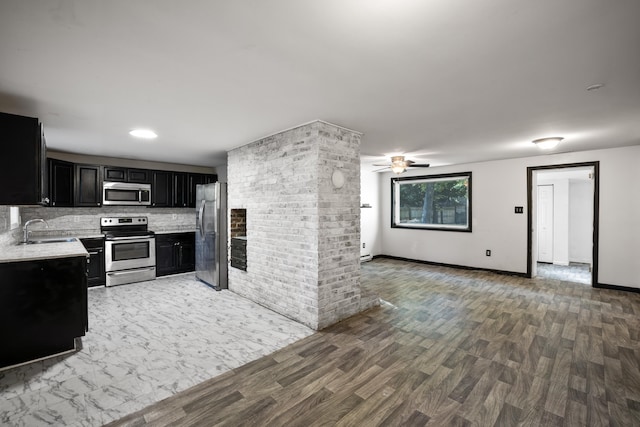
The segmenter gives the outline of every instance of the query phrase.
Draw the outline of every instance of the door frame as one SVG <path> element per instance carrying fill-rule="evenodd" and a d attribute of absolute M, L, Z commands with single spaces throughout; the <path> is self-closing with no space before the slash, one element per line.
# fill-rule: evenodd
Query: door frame
<path fill-rule="evenodd" d="M 592 283 L 592 287 L 597 287 L 598 281 L 598 252 L 599 230 L 599 160 L 592 162 L 585 162 L 527 167 L 527 269 L 526 278 L 532 278 L 532 268 L 533 256 L 532 252 L 533 238 L 533 215 L 532 211 L 533 203 L 533 177 L 534 171 L 556 169 L 560 169 L 582 167 L 593 167 L 593 225 L 592 248 L 592 269 L 591 273 Z"/>

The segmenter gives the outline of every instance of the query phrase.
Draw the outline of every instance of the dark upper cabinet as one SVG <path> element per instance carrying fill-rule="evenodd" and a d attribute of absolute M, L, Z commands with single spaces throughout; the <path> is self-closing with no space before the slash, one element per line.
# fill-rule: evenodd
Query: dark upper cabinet
<path fill-rule="evenodd" d="M 48 190 L 46 168 L 46 145 L 41 125 L 36 118 L 22 116 L 4 113 L 0 113 L 0 149 L 2 153 L 0 157 L 0 180 L 3 184 L 0 188 L 0 205 L 24 205 L 47 204 L 47 194 Z"/>
<path fill-rule="evenodd" d="M 152 195 L 151 206 L 156 207 L 169 207 L 173 206 L 173 173 L 169 171 L 152 171 L 152 180 L 151 187 Z"/>
<path fill-rule="evenodd" d="M 103 170 L 104 170 L 104 181 L 121 182 L 126 182 L 127 172 L 126 168 L 114 167 L 109 166 L 105 166 Z"/>
<path fill-rule="evenodd" d="M 91 165 L 75 164 L 74 174 L 75 186 L 75 206 L 82 207 L 98 207 L 102 205 L 102 166 Z"/>
<path fill-rule="evenodd" d="M 144 169 L 127 169 L 127 182 L 136 183 L 151 183 L 152 177 L 151 178 L 152 171 Z"/>
<path fill-rule="evenodd" d="M 217 175 L 207 174 L 200 174 L 190 173 L 188 177 L 188 190 L 187 207 L 195 207 L 196 203 L 196 185 L 204 184 L 208 184 L 217 181 Z"/>
<path fill-rule="evenodd" d="M 139 183 L 151 183 L 152 177 L 151 178 L 152 170 L 126 168 L 122 167 L 104 166 L 104 181 Z"/>
<path fill-rule="evenodd" d="M 50 200 L 49 205 L 53 207 L 70 207 L 74 206 L 74 164 L 69 162 L 50 158 L 48 161 L 48 171 L 49 193 Z"/>
<path fill-rule="evenodd" d="M 189 182 L 188 176 L 189 174 L 181 172 L 173 172 L 173 207 L 187 207 L 188 205 L 189 190 L 188 186 Z"/>
<path fill-rule="evenodd" d="M 195 233 L 189 233 L 161 234 L 156 235 L 156 275 L 161 276 L 193 271 L 195 270 Z"/>

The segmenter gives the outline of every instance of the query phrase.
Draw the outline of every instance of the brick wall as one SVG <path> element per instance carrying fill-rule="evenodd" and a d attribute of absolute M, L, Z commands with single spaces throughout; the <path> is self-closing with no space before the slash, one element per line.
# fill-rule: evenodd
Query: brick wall
<path fill-rule="evenodd" d="M 230 233 L 229 234 L 230 238 L 246 236 L 246 209 L 230 209 L 230 222 L 229 220 Z"/>
<path fill-rule="evenodd" d="M 321 329 L 359 311 L 360 286 L 359 257 L 359 194 L 360 188 L 359 147 L 361 134 L 320 121 L 316 121 L 260 140 L 228 152 L 228 200 L 230 209 L 247 209 L 247 272 L 231 268 L 229 272 L 229 289 L 315 329 Z M 331 182 L 332 172 L 338 168 L 345 176 L 345 186 L 336 189 Z"/>

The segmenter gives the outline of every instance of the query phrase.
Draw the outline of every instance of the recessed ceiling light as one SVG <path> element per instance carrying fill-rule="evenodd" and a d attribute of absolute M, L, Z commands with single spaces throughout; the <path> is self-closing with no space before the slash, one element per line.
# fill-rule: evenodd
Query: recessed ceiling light
<path fill-rule="evenodd" d="M 138 138 L 149 139 L 153 139 L 157 138 L 158 135 L 153 131 L 148 129 L 134 129 L 129 132 L 129 134 L 133 136 Z"/>
<path fill-rule="evenodd" d="M 559 143 L 561 141 L 565 138 L 562 137 L 548 137 L 546 138 L 542 138 L 531 141 L 537 146 L 542 149 L 551 149 L 556 147 Z"/>

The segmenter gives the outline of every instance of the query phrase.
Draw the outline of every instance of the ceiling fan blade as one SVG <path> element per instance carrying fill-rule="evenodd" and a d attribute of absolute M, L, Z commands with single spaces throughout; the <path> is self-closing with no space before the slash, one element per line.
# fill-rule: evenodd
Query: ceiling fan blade
<path fill-rule="evenodd" d="M 407 166 L 411 167 L 430 167 L 430 164 L 418 164 L 414 163 Z"/>
<path fill-rule="evenodd" d="M 373 172 L 378 172 L 389 169 L 390 168 L 388 165 L 387 167 L 383 167 L 383 168 L 372 171 Z"/>
<path fill-rule="evenodd" d="M 385 166 L 389 167 L 392 166 L 388 163 L 384 164 L 373 164 L 373 166 Z"/>

